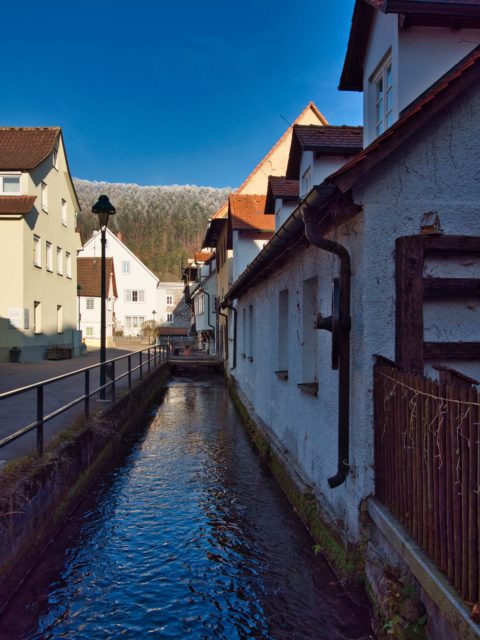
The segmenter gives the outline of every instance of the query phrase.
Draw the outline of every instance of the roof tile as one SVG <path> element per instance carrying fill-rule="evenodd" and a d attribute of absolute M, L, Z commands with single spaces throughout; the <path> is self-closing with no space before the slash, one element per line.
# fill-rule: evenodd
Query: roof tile
<path fill-rule="evenodd" d="M 79 287 L 79 294 L 83 297 L 101 297 L 101 259 L 92 257 L 77 257 L 77 283 Z M 109 289 L 111 281 L 113 284 L 113 297 L 118 298 L 113 259 L 112 257 L 106 257 L 106 272 L 107 296 L 110 295 Z"/>
<path fill-rule="evenodd" d="M 231 217 L 232 230 L 243 230 L 274 231 L 274 216 L 270 214 L 264 214 L 265 208 L 266 196 L 252 195 L 231 194 L 229 197 L 229 209 Z"/>
<path fill-rule="evenodd" d="M 0 170 L 29 170 L 35 168 L 52 153 L 61 130 L 59 127 L 0 127 Z"/>
<path fill-rule="evenodd" d="M 30 213 L 36 200 L 36 196 L 0 196 L 0 215 L 25 215 Z"/>

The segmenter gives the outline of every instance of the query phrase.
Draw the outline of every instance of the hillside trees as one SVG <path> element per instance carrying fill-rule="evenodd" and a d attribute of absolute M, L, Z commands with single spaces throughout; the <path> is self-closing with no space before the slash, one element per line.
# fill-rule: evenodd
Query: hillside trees
<path fill-rule="evenodd" d="M 226 200 L 231 189 L 220 189 L 187 185 L 159 186 L 151 186 L 145 187 L 133 184 L 97 182 L 73 179 L 82 210 L 78 222 L 83 242 L 87 240 L 98 226 L 96 216 L 91 213 L 92 206 L 101 194 L 106 194 L 116 209 L 116 214 L 109 223 L 109 228 L 114 232 L 121 232 L 126 245 L 163 281 L 180 280 L 181 268 L 201 245 L 209 219 Z"/>

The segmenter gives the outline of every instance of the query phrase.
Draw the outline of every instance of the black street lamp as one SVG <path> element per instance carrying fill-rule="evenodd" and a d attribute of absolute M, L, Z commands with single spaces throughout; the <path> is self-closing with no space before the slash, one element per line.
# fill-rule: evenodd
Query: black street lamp
<path fill-rule="evenodd" d="M 92 212 L 99 216 L 99 222 L 101 233 L 101 329 L 100 352 L 100 400 L 105 400 L 106 392 L 104 387 L 106 380 L 105 364 L 106 358 L 106 257 L 105 253 L 106 243 L 106 232 L 109 216 L 117 212 L 106 195 L 101 195 L 96 203 L 92 208 Z"/>

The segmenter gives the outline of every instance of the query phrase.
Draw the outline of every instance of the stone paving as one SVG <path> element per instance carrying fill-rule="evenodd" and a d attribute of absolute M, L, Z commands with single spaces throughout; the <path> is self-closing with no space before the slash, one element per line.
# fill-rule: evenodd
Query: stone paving
<path fill-rule="evenodd" d="M 0 393 L 16 388 L 25 386 L 99 363 L 99 350 L 94 350 L 83 356 L 67 360 L 45 361 L 26 363 L 0 363 Z M 36 391 L 34 390 L 6 399 L 0 400 L 0 439 L 36 420 Z M 51 412 L 84 394 L 84 374 L 78 374 L 67 379 L 47 385 L 44 390 L 44 413 Z M 34 451 L 36 446 L 36 433 L 31 433 L 11 443 L 0 449 L 0 465 L 10 460 Z M 83 404 L 79 404 L 44 425 L 44 442 L 46 443 L 67 426 L 71 425 L 75 418 L 83 413 Z M 148 345 L 133 344 L 107 349 L 107 359 L 115 358 L 144 348 Z M 90 375 L 90 390 L 99 386 L 99 370 L 95 369 Z M 126 358 L 116 365 L 116 376 L 128 370 L 128 359 Z M 94 411 L 105 405 L 99 403 L 98 399 L 91 398 L 91 409 Z M 117 383 L 117 389 L 128 386 L 127 376 Z M 139 355 L 132 355 L 132 368 L 139 364 Z M 138 378 L 139 371 L 132 376 L 133 381 Z"/>

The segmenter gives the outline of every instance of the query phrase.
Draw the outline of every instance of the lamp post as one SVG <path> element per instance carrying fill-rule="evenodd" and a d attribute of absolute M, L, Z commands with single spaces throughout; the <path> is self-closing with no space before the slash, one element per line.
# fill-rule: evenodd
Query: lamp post
<path fill-rule="evenodd" d="M 109 216 L 117 212 L 106 195 L 101 195 L 96 203 L 92 208 L 92 212 L 99 216 L 99 224 L 101 232 L 101 314 L 100 359 L 100 400 L 105 400 L 106 391 L 104 386 L 106 381 L 105 363 L 106 359 L 106 257 L 105 253 L 106 245 L 106 232 Z"/>
<path fill-rule="evenodd" d="M 157 343 L 156 342 L 155 327 L 155 320 L 156 310 L 154 310 L 152 311 L 153 323 L 153 344 Z"/>

